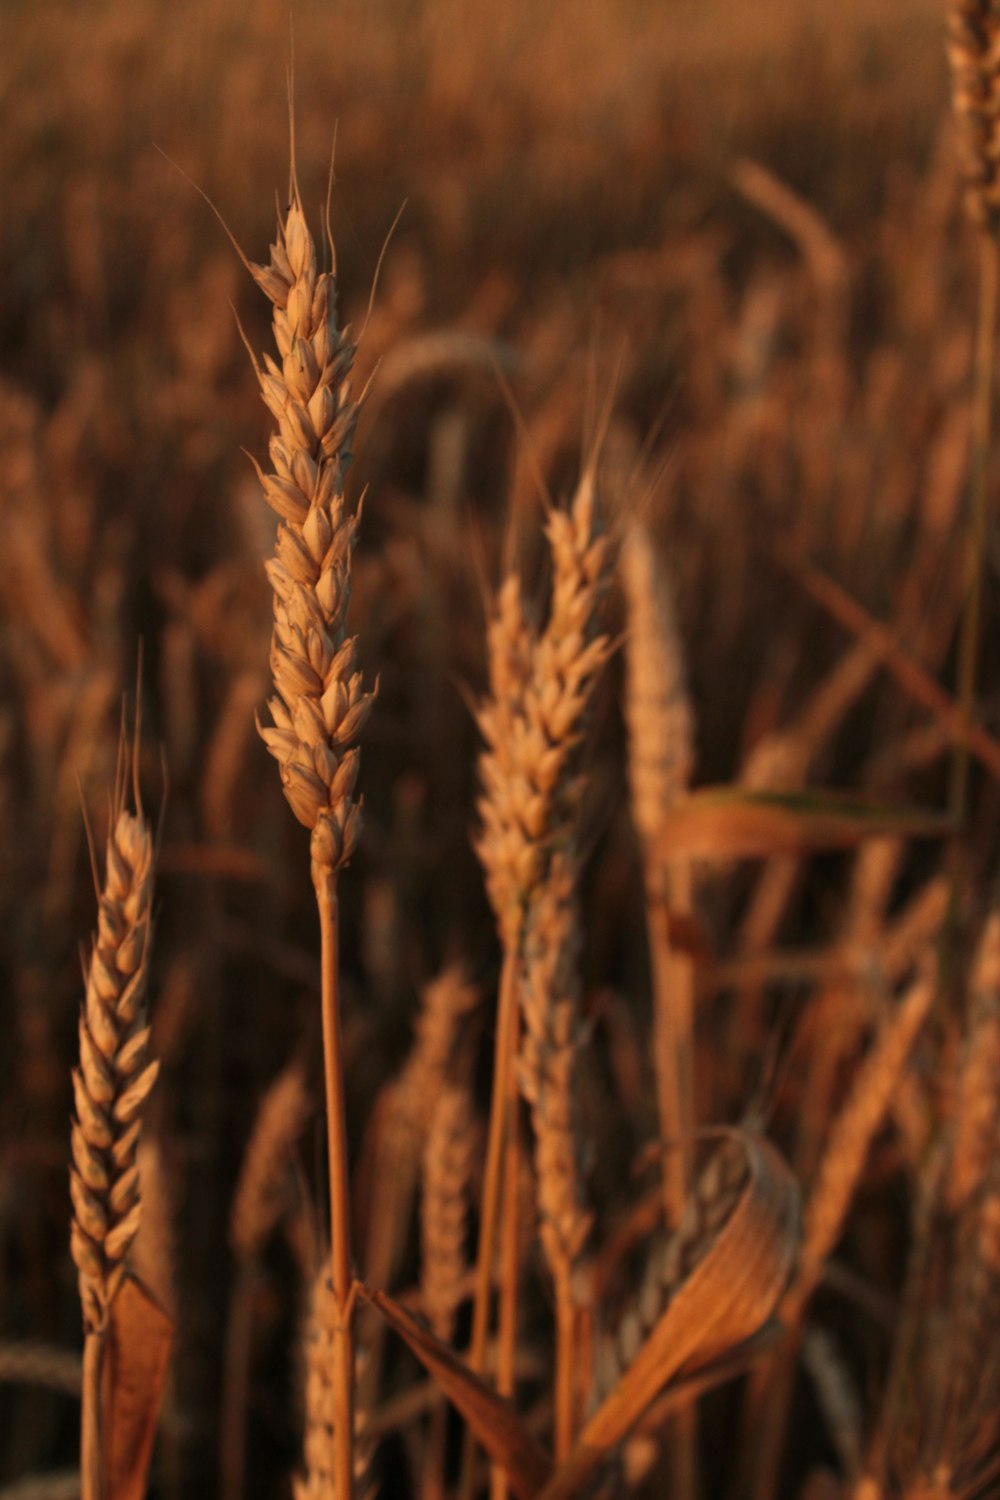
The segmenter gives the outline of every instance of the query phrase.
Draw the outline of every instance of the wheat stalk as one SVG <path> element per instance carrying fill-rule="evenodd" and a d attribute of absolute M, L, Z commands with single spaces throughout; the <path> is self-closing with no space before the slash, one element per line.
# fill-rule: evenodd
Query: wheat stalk
<path fill-rule="evenodd" d="M 149 1030 L 145 1012 L 153 886 L 153 840 L 143 814 L 137 782 L 134 787 L 135 812 L 127 810 L 128 760 L 122 751 L 113 799 L 103 887 L 99 897 L 98 924 L 86 973 L 86 987 L 79 1020 L 79 1067 L 72 1072 L 76 1113 L 71 1132 L 72 1163 L 70 1179 L 72 1201 L 71 1246 L 78 1273 L 85 1334 L 81 1435 L 81 1464 L 84 1500 L 100 1500 L 102 1493 L 102 1366 L 112 1304 L 126 1272 L 126 1256 L 139 1228 L 141 1205 L 137 1152 L 143 1110 L 159 1069 L 148 1057 Z"/>
<path fill-rule="evenodd" d="M 337 1301 L 328 1260 L 316 1272 L 310 1288 L 301 1348 L 304 1380 L 304 1398 L 303 1471 L 292 1478 L 293 1500 L 341 1500 L 336 1457 L 343 1449 L 336 1441 L 336 1424 L 340 1416 L 339 1379 L 336 1367 L 336 1337 Z M 364 1441 L 365 1420 L 361 1411 L 354 1413 L 355 1435 L 351 1446 L 353 1470 L 350 1493 L 366 1494 L 371 1457 L 370 1445 Z"/>
<path fill-rule="evenodd" d="M 552 589 L 548 620 L 541 634 L 530 627 L 515 576 L 505 580 L 488 636 L 491 691 L 477 718 L 486 745 L 479 762 L 483 790 L 478 805 L 482 827 L 476 843 L 504 952 L 469 1361 L 474 1369 L 481 1369 L 486 1347 L 492 1259 L 503 1172 L 512 1186 L 506 1198 L 502 1260 L 507 1269 L 501 1281 L 500 1389 L 511 1377 L 517 1231 L 514 1184 L 517 1172 L 517 1080 L 513 1065 L 519 1034 L 518 1000 L 523 968 L 521 949 L 527 911 L 546 885 L 554 855 L 572 844 L 577 786 L 571 774 L 596 676 L 609 655 L 610 643 L 597 629 L 597 606 L 606 584 L 610 549 L 600 529 L 595 476 L 588 468 L 568 509 L 549 511 L 545 527 L 552 563 Z M 467 1497 L 471 1489 L 471 1445 L 467 1447 L 460 1494 Z"/>
<path fill-rule="evenodd" d="M 583 1200 L 579 1125 L 573 1089 L 576 1058 L 584 1033 L 580 1015 L 578 964 L 579 939 L 572 867 L 564 854 L 554 856 L 547 879 L 529 909 L 523 939 L 522 1011 L 525 1027 L 520 1074 L 522 1091 L 530 1104 L 534 1134 L 540 1236 L 554 1281 L 556 1310 L 556 1459 L 567 1456 L 573 1440 L 577 1301 L 574 1291 L 574 1273 L 593 1219 Z"/>
<path fill-rule="evenodd" d="M 351 563 L 359 519 L 347 509 L 344 486 L 359 409 L 349 386 L 355 347 L 338 324 L 335 271 L 321 271 L 294 177 L 291 205 L 271 248 L 269 266 L 251 266 L 256 281 L 274 305 L 273 330 L 281 364 L 268 354 L 256 369 L 263 398 L 279 427 L 270 440 L 271 473 L 256 467 L 266 499 L 280 517 L 275 553 L 266 570 L 274 594 L 271 663 L 276 691 L 269 704 L 273 725 L 259 731 L 279 767 L 285 795 L 297 819 L 310 830 L 311 869 L 321 926 L 323 1039 L 327 1106 L 337 1418 L 334 1428 L 338 1500 L 351 1495 L 354 1359 L 352 1354 L 350 1216 L 338 969 L 339 926 L 336 878 L 355 848 L 360 834 L 360 807 L 354 795 L 359 767 L 357 741 L 375 699 L 363 686 L 357 639 L 346 632 Z"/>

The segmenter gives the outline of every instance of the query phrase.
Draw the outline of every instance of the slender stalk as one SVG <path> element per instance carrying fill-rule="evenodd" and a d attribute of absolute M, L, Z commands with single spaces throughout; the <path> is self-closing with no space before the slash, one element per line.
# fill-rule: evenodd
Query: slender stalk
<path fill-rule="evenodd" d="M 473 1321 L 467 1361 L 472 1370 L 481 1373 L 484 1366 L 489 1325 L 490 1295 L 493 1273 L 493 1258 L 500 1201 L 508 1095 L 516 1051 L 519 1019 L 516 996 L 517 959 L 515 949 L 505 951 L 499 992 L 494 1064 L 485 1172 L 481 1208 L 473 1306 Z M 475 1452 L 474 1440 L 466 1430 L 459 1493 L 461 1500 L 471 1500 Z"/>
<path fill-rule="evenodd" d="M 690 962 L 676 954 L 670 936 L 670 912 L 666 896 L 656 888 L 656 878 L 651 872 L 647 877 L 647 921 L 652 972 L 654 1021 L 654 1058 L 660 1133 L 666 1147 L 663 1169 L 664 1205 L 668 1226 L 675 1226 L 682 1214 L 690 1170 L 691 1143 L 690 1074 L 693 1057 L 693 979 Z"/>
<path fill-rule="evenodd" d="M 555 1412 L 554 1437 L 556 1462 L 561 1462 L 570 1454 L 575 1434 L 575 1414 L 577 1379 L 576 1357 L 578 1312 L 572 1296 L 571 1269 L 567 1264 L 557 1279 L 555 1289 L 556 1347 Z"/>
<path fill-rule="evenodd" d="M 101 1331 L 91 1331 L 85 1335 L 82 1383 L 81 1440 L 81 1500 L 104 1500 L 101 1405 L 102 1401 L 102 1381 L 105 1334 Z"/>
<path fill-rule="evenodd" d="M 660 1132 L 666 1148 L 663 1160 L 664 1209 L 667 1226 L 675 1229 L 682 1217 L 692 1171 L 694 1116 L 693 1081 L 694 1055 L 694 970 L 690 958 L 676 950 L 670 931 L 671 910 L 682 917 L 691 914 L 691 873 L 688 861 L 677 860 L 662 868 L 646 865 L 647 917 L 652 973 L 654 1014 L 654 1057 Z M 699 1489 L 697 1450 L 697 1411 L 693 1404 L 677 1412 L 670 1422 L 669 1462 L 672 1493 L 677 1500 L 696 1500 Z"/>
<path fill-rule="evenodd" d="M 994 235 L 984 231 L 980 236 L 979 306 L 976 338 L 970 490 L 970 517 L 966 569 L 966 603 L 960 639 L 957 695 L 962 718 L 962 728 L 953 763 L 950 808 L 957 821 L 964 822 L 967 810 L 970 736 L 981 636 L 984 557 L 987 539 L 988 506 L 987 497 L 992 418 L 995 329 L 1000 288 L 1000 247 Z"/>
<path fill-rule="evenodd" d="M 333 1331 L 333 1391 L 334 1397 L 333 1470 L 338 1500 L 348 1500 L 353 1491 L 353 1406 L 354 1362 L 351 1320 L 351 1286 L 349 1183 L 338 972 L 339 920 L 335 873 L 314 864 L 313 871 L 321 928 L 321 995 L 330 1197 L 331 1251 L 331 1277 L 335 1308 Z"/>
<path fill-rule="evenodd" d="M 496 1386 L 499 1394 L 510 1397 L 514 1395 L 518 1300 L 520 1276 L 520 1197 L 521 1143 L 519 1123 L 519 1092 L 516 1069 L 512 1067 L 509 1072 L 505 1126 L 501 1232 Z M 491 1472 L 491 1500 L 507 1500 L 509 1489 L 506 1470 L 495 1464 Z M 515 1006 L 515 1028 L 520 1033 L 520 1010 Z M 516 1035 L 513 1044 L 513 1056 L 517 1054 L 519 1043 Z"/>

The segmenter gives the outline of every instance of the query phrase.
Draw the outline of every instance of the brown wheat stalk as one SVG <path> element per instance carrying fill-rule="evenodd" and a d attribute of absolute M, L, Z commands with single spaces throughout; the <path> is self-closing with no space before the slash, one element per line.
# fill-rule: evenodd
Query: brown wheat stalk
<path fill-rule="evenodd" d="M 358 737 L 369 715 L 374 695 L 363 690 L 356 638 L 347 634 L 351 560 L 359 520 L 347 508 L 344 486 L 359 409 L 351 394 L 350 373 L 355 347 L 338 324 L 335 271 L 322 271 L 293 176 L 292 201 L 271 248 L 269 266 L 251 266 L 253 276 L 274 305 L 273 328 L 279 361 L 268 354 L 256 369 L 263 397 L 278 426 L 270 441 L 271 472 L 258 471 L 265 497 L 280 518 L 274 558 L 266 566 L 275 601 L 271 661 L 276 691 L 269 704 L 273 725 L 260 731 L 278 765 L 285 794 L 295 816 L 311 833 L 311 870 L 321 926 L 322 1002 L 332 1254 L 336 1483 L 339 1500 L 351 1496 L 354 1358 L 352 1353 L 350 1214 L 338 967 L 339 929 L 337 881 L 360 836 L 360 807 L 354 796 L 359 767 Z"/>
<path fill-rule="evenodd" d="M 504 951 L 473 1317 L 469 1359 L 473 1369 L 482 1369 L 486 1346 L 493 1253 L 503 1173 L 512 1181 L 517 1170 L 518 1145 L 516 1129 L 517 1081 L 513 1065 L 519 1039 L 519 997 L 523 969 L 522 946 L 527 911 L 546 884 L 555 852 L 572 846 L 577 790 L 571 771 L 596 676 L 609 654 L 609 640 L 598 631 L 597 610 L 606 582 L 610 548 L 600 530 L 595 475 L 588 468 L 568 509 L 550 511 L 545 525 L 552 562 L 552 595 L 546 628 L 537 634 L 526 617 L 516 576 L 505 580 L 489 632 L 490 695 L 479 711 L 479 724 L 486 746 L 479 762 L 483 791 L 478 804 L 482 827 L 477 846 Z M 512 1369 L 510 1342 L 517 1289 L 508 1274 L 501 1281 L 501 1364 Z M 504 1213 L 505 1264 L 515 1264 L 516 1214 Z M 467 1447 L 460 1493 L 467 1497 L 471 1489 L 472 1444 Z"/>
<path fill-rule="evenodd" d="M 99 898 L 98 926 L 86 972 L 86 988 L 79 1021 L 80 1066 L 73 1073 L 76 1114 L 71 1133 L 72 1254 L 78 1270 L 85 1334 L 81 1426 L 81 1471 L 83 1500 L 103 1500 L 102 1370 L 112 1306 L 126 1272 L 126 1257 L 139 1227 L 141 1204 L 137 1150 L 144 1106 L 157 1076 L 158 1062 L 149 1060 L 145 1000 L 148 969 L 153 885 L 153 839 L 142 812 L 137 779 L 133 786 L 135 812 L 128 811 L 128 758 L 122 751 L 113 795 L 103 888 Z"/>

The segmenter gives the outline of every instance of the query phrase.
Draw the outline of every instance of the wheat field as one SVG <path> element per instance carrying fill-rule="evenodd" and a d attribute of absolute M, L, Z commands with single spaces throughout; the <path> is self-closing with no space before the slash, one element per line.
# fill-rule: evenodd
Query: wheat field
<path fill-rule="evenodd" d="M 0 829 L 0 1500 L 574 1500 L 985 1500 L 1000 1495 L 1000 754 L 994 369 L 1000 274 L 1000 10 L 987 0 L 848 0 L 838 8 L 780 0 L 587 0 L 477 7 L 466 0 L 8 2 L 0 11 Z"/>

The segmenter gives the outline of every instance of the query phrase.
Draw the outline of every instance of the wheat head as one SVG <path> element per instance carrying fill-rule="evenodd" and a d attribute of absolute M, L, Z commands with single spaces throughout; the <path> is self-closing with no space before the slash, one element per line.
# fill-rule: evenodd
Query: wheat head
<path fill-rule="evenodd" d="M 275 553 L 266 566 L 274 597 L 271 663 L 276 693 L 268 702 L 273 724 L 259 731 L 278 765 L 286 798 L 299 821 L 310 830 L 314 870 L 334 875 L 351 856 L 360 834 L 360 808 L 354 796 L 359 767 L 358 737 L 370 713 L 374 695 L 363 689 L 356 638 L 347 634 L 351 563 L 359 518 L 348 511 L 343 488 L 360 405 L 352 399 L 349 376 L 356 348 L 338 325 L 335 272 L 322 271 L 296 188 L 285 221 L 280 223 L 268 266 L 251 266 L 256 281 L 274 304 L 273 331 L 281 363 L 268 354 L 257 372 L 263 398 L 279 427 L 270 440 L 271 472 L 256 467 L 265 498 L 280 517 Z"/>
<path fill-rule="evenodd" d="M 125 807 L 125 773 L 121 768 L 113 802 L 112 826 L 107 845 L 104 885 L 99 898 L 98 926 L 86 972 L 86 988 L 79 1021 L 80 1062 L 73 1074 L 76 1117 L 71 1130 L 72 1254 L 78 1270 L 84 1324 L 88 1333 L 104 1332 L 111 1306 L 126 1270 L 126 1256 L 139 1227 L 141 1207 L 137 1152 L 143 1109 L 158 1072 L 158 1062 L 148 1060 L 149 1031 L 145 1011 L 153 887 L 153 840 L 140 806 L 133 814 Z"/>

